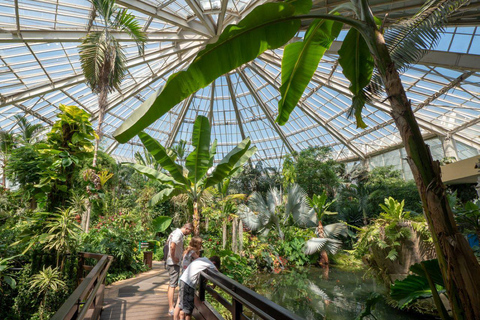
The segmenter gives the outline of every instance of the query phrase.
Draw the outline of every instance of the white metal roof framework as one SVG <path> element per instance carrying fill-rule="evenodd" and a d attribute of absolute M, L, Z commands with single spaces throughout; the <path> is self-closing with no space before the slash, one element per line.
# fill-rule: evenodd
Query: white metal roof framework
<path fill-rule="evenodd" d="M 347 118 L 346 111 L 350 105 L 349 84 L 336 61 L 344 31 L 322 60 L 313 79 L 286 126 L 280 126 L 275 123 L 279 93 L 282 49 L 267 52 L 254 61 L 218 79 L 175 107 L 167 114 L 150 126 L 146 131 L 168 147 L 182 139 L 189 141 L 195 117 L 200 114 L 208 116 L 213 126 L 213 134 L 218 141 L 217 156 L 221 157 L 246 136 L 260 149 L 254 158 L 278 165 L 283 155 L 311 146 L 325 145 L 331 146 L 337 159 L 345 161 L 364 158 L 395 148 L 401 144 L 401 139 L 388 113 L 390 108 L 387 102 L 378 100 L 364 109 L 363 116 L 368 128 L 358 130 L 353 120 Z M 86 0 L 0 0 L 0 129 L 16 131 L 14 114 L 26 114 L 31 121 L 53 124 L 60 103 L 78 105 L 96 117 L 98 99 L 85 84 L 80 65 L 77 47 L 80 38 L 88 32 L 101 26 L 92 13 L 92 4 Z M 226 25 L 238 21 L 265 0 L 116 0 L 119 5 L 129 8 L 137 17 L 149 37 L 144 55 L 139 56 L 136 46 L 125 34 L 118 34 L 127 51 L 129 69 L 120 91 L 110 94 L 108 113 L 105 118 L 103 149 L 115 156 L 124 159 L 132 159 L 134 153 L 142 149 L 137 138 L 120 146 L 110 135 L 144 100 L 164 83 L 169 75 L 186 67 L 207 42 L 216 37 Z M 420 126 L 426 136 L 450 137 L 473 148 L 480 149 L 480 0 L 473 0 L 450 20 L 451 24 L 438 47 L 429 53 L 415 66 L 402 75 L 403 80 Z M 376 15 L 383 17 L 389 12 L 389 21 L 414 14 L 424 2 L 420 0 L 401 1 L 383 0 L 371 0 L 371 5 Z M 314 1 L 314 12 L 324 12 L 345 1 Z"/>

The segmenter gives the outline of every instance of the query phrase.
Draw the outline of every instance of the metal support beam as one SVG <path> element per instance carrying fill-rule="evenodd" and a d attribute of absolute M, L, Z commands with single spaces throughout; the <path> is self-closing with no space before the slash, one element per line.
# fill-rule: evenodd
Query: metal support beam
<path fill-rule="evenodd" d="M 0 97 L 0 107 L 21 102 L 53 91 L 73 86 L 84 82 L 85 80 L 83 75 L 77 75 L 60 80 L 47 83 L 24 91 L 3 96 Z M 194 46 L 178 50 L 172 47 L 147 54 L 145 56 L 133 58 L 127 61 L 127 68 L 131 68 L 175 54 L 179 51 L 188 51 L 195 48 L 199 48 L 203 45 L 196 45 Z"/>
<path fill-rule="evenodd" d="M 88 31 L 84 29 L 75 30 L 75 29 L 60 30 L 55 30 L 10 30 L 3 30 L 0 34 L 0 43 L 46 43 L 69 42 L 79 43 L 80 39 L 87 35 Z M 203 35 L 190 31 L 182 31 L 180 32 L 147 32 L 147 42 L 204 42 L 210 40 Z M 111 31 L 115 38 L 121 42 L 134 42 L 133 38 L 125 32 Z"/>
<path fill-rule="evenodd" d="M 196 0 L 185 0 L 185 1 L 195 14 L 198 19 L 200 20 L 207 30 L 209 30 L 210 34 L 213 36 L 216 34 L 215 29 L 216 29 L 213 23 L 208 16 L 203 13 L 203 10 Z"/>
<path fill-rule="evenodd" d="M 175 139 L 183 122 L 191 103 L 192 103 L 194 94 L 192 94 L 186 99 L 174 124 L 173 129 L 170 135 L 169 136 L 166 144 L 166 148 L 170 148 L 172 146 Z"/>
<path fill-rule="evenodd" d="M 478 55 L 471 54 L 457 53 L 442 51 L 430 50 L 417 64 L 429 66 L 435 66 L 450 69 L 471 71 L 480 72 L 480 67 Z M 340 48 L 343 42 L 341 41 L 334 41 L 331 46 L 329 50 L 327 50 L 326 54 L 332 54 L 337 55 Z"/>
<path fill-rule="evenodd" d="M 208 117 L 209 122 L 211 129 L 213 125 L 213 112 L 215 97 L 215 86 L 216 80 L 214 80 L 211 85 L 211 94 L 209 110 Z"/>
<path fill-rule="evenodd" d="M 216 34 L 219 35 L 223 31 L 225 15 L 229 0 L 222 0 L 221 6 L 221 10 L 218 16 L 217 24 L 216 29 Z"/>
<path fill-rule="evenodd" d="M 243 141 L 246 137 L 244 130 L 240 112 L 237 105 L 236 97 L 231 80 L 229 73 L 225 75 L 226 78 L 229 91 L 233 107 L 235 112 L 236 118 L 239 128 L 241 135 Z"/>
<path fill-rule="evenodd" d="M 365 155 L 355 146 L 348 141 L 342 134 L 338 132 L 339 130 L 335 128 L 330 128 L 330 125 L 327 125 L 326 120 L 321 117 L 309 106 L 303 101 L 300 101 L 297 107 L 299 107 L 302 111 L 304 113 L 326 130 L 329 134 L 345 145 L 346 147 L 360 158 L 365 160 Z M 262 69 L 251 63 L 249 67 L 253 70 L 273 87 L 278 91 L 281 85 L 270 75 Z"/>
<path fill-rule="evenodd" d="M 116 3 L 125 7 L 142 13 L 168 23 L 175 26 L 179 27 L 184 30 L 189 30 L 201 35 L 207 36 L 211 35 L 209 31 L 204 25 L 194 20 L 189 22 L 165 10 L 156 7 L 150 4 L 137 0 L 117 0 Z"/>
<path fill-rule="evenodd" d="M 276 131 L 280 138 L 288 149 L 290 153 L 294 153 L 295 151 L 287 139 L 285 134 L 279 126 L 274 120 L 268 108 L 264 103 L 253 86 L 251 82 L 245 74 L 243 70 L 237 69 L 238 74 L 246 85 L 249 90 L 251 94 L 257 102 L 271 124 L 274 131 Z"/>

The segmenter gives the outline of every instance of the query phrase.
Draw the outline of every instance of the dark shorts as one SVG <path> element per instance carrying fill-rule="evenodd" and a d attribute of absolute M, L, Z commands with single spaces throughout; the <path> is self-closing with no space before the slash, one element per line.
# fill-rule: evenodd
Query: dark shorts
<path fill-rule="evenodd" d="M 184 282 L 180 280 L 179 299 L 179 307 L 185 314 L 190 315 L 192 314 L 194 307 L 194 299 L 195 289 L 191 287 Z"/>
<path fill-rule="evenodd" d="M 180 266 L 178 265 L 167 265 L 167 269 L 169 274 L 170 281 L 169 282 L 169 287 L 175 288 L 178 284 L 178 282 L 180 271 Z"/>

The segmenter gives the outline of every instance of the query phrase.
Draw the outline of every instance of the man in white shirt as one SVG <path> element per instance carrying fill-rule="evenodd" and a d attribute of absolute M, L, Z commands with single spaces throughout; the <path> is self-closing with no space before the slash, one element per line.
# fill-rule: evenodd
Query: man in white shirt
<path fill-rule="evenodd" d="M 184 247 L 183 243 L 185 235 L 189 235 L 193 230 L 193 225 L 190 223 L 186 223 L 182 228 L 178 228 L 171 233 L 168 239 L 168 245 L 169 249 L 168 254 L 166 258 L 167 269 L 169 274 L 170 280 L 167 295 L 169 306 L 169 314 L 173 316 L 174 306 L 174 296 L 175 288 L 177 287 L 180 269 L 180 262 L 182 258 Z"/>
<path fill-rule="evenodd" d="M 178 305 L 175 307 L 174 316 L 174 320 L 182 319 L 191 320 L 191 316 L 194 308 L 194 299 L 195 289 L 198 283 L 200 272 L 207 269 L 218 270 L 220 267 L 220 258 L 217 256 L 213 256 L 209 259 L 202 257 L 191 262 L 180 278 L 179 301 Z"/>

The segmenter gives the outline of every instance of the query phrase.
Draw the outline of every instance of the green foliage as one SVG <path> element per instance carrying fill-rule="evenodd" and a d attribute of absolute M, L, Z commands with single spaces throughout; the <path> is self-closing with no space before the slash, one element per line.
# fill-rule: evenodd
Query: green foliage
<path fill-rule="evenodd" d="M 33 290 L 37 290 L 41 296 L 43 296 L 39 309 L 40 319 L 43 319 L 43 315 L 46 301 L 49 293 L 55 293 L 58 291 L 66 288 L 66 284 L 62 279 L 62 275 L 57 269 L 53 269 L 50 267 L 47 268 L 43 267 L 43 270 L 38 273 L 34 275 L 29 283 Z"/>
<path fill-rule="evenodd" d="M 366 128 L 367 126 L 362 119 L 361 113 L 366 100 L 366 98 L 363 90 L 370 82 L 374 66 L 374 61 L 366 41 L 357 29 L 351 28 L 347 34 L 338 53 L 339 57 L 338 61 L 342 68 L 344 76 L 351 82 L 349 89 L 353 93 L 351 113 L 354 112 L 357 124 L 357 128 Z"/>
<path fill-rule="evenodd" d="M 4 258 L 0 258 L 0 290 L 3 295 L 3 288 L 4 284 L 10 286 L 11 289 L 15 289 L 16 285 L 16 281 L 12 274 L 8 271 L 11 261 L 17 257 L 15 256 L 12 257 Z"/>
<path fill-rule="evenodd" d="M 72 106 L 59 105 L 59 109 L 63 112 L 57 115 L 58 119 L 52 127 L 51 131 L 47 135 L 47 139 L 46 143 L 40 143 L 35 146 L 44 161 L 40 166 L 41 172 L 40 182 L 34 186 L 38 189 L 38 198 L 43 204 L 47 211 L 53 211 L 58 207 L 65 207 L 72 187 L 76 167 L 81 159 L 91 156 L 93 149 L 93 145 L 92 141 L 96 135 L 89 120 L 90 115 L 78 107 Z"/>
<path fill-rule="evenodd" d="M 152 220 L 153 231 L 157 233 L 160 233 L 165 231 L 171 224 L 173 219 L 172 217 L 164 216 L 159 216 Z"/>
<path fill-rule="evenodd" d="M 310 26 L 306 33 L 303 41 L 291 43 L 285 46 L 283 55 L 281 75 L 282 77 L 282 84 L 280 88 L 281 98 L 278 105 L 279 112 L 276 120 L 280 125 L 284 125 L 288 120 L 290 114 L 296 106 L 317 68 L 321 58 L 330 47 L 333 41 L 338 35 L 342 27 L 341 23 L 325 20 L 316 19 Z"/>
<path fill-rule="evenodd" d="M 399 202 L 390 197 L 385 199 L 385 204 L 380 205 L 384 212 L 381 213 L 379 218 L 372 220 L 371 224 L 360 229 L 358 235 L 358 242 L 354 245 L 355 251 L 355 255 L 359 258 L 370 255 L 370 248 L 373 247 L 388 251 L 387 258 L 391 260 L 396 260 L 398 253 L 398 249 L 403 241 L 411 236 L 410 226 L 422 236 L 425 242 L 430 243 L 431 239 L 424 219 L 419 217 L 414 221 L 409 220 L 410 216 L 409 212 L 403 211 L 404 201 Z"/>
<path fill-rule="evenodd" d="M 336 189 L 340 184 L 340 180 L 338 174 L 343 170 L 344 165 L 338 163 L 331 158 L 331 149 L 328 147 L 310 147 L 301 151 L 297 154 L 287 157 L 288 163 L 292 162 L 295 169 L 296 183 L 299 184 L 302 189 L 306 191 L 308 196 L 312 196 L 315 194 L 320 194 L 324 191 L 326 191 L 328 196 L 332 197 Z"/>
<path fill-rule="evenodd" d="M 15 183 L 18 183 L 21 188 L 26 188 L 38 183 L 41 177 L 41 171 L 40 167 L 44 161 L 33 145 L 26 145 L 13 150 L 6 168 L 6 173 L 9 180 Z"/>
<path fill-rule="evenodd" d="M 132 214 L 127 214 L 119 213 L 108 217 L 101 216 L 97 224 L 93 226 L 89 233 L 83 235 L 84 250 L 87 252 L 100 252 L 114 256 L 114 261 L 111 269 L 132 270 L 137 264 L 138 243 L 150 237 L 140 222 L 138 217 Z"/>

